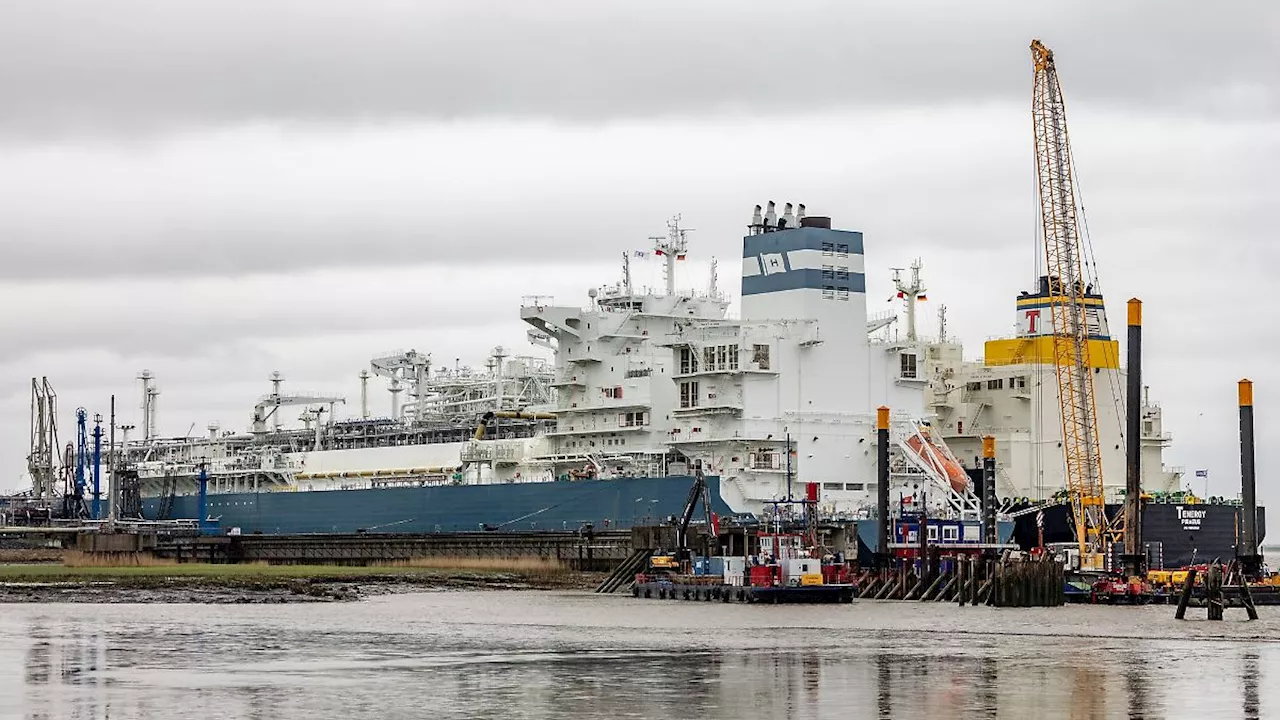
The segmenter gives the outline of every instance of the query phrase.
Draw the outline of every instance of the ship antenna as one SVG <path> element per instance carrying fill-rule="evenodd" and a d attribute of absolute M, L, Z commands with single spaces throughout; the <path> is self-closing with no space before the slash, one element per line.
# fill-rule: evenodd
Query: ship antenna
<path fill-rule="evenodd" d="M 939 343 L 947 343 L 946 305 L 940 305 L 938 312 L 939 324 Z"/>
<path fill-rule="evenodd" d="M 623 283 L 625 296 L 630 297 L 632 293 L 632 276 L 630 262 L 630 255 L 624 251 L 623 254 Z"/>
<path fill-rule="evenodd" d="M 718 260 L 714 257 L 711 259 L 709 285 L 709 294 L 712 298 L 716 298 L 719 296 L 718 285 Z"/>

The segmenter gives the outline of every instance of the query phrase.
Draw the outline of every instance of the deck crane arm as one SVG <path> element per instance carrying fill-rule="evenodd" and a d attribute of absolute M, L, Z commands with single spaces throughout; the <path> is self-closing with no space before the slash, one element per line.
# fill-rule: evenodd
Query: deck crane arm
<path fill-rule="evenodd" d="M 267 432 L 266 422 L 282 407 L 296 405 L 327 405 L 331 406 L 338 403 L 345 403 L 345 398 L 337 396 L 303 395 L 280 395 L 272 394 L 267 396 L 255 406 L 252 420 L 254 433 L 263 433 Z"/>
<path fill-rule="evenodd" d="M 1054 362 L 1058 381 L 1067 489 L 1070 495 L 1082 567 L 1099 567 L 1106 525 L 1094 389 L 1084 297 L 1086 292 L 1073 168 L 1065 115 L 1065 104 L 1052 51 L 1035 39 L 1030 46 L 1034 67 L 1033 122 L 1041 223 L 1049 288 Z"/>
<path fill-rule="evenodd" d="M 690 551 L 688 533 L 691 522 L 699 501 L 701 499 L 709 533 L 713 532 L 712 527 L 711 514 L 710 495 L 703 471 L 699 468 L 695 472 L 695 481 L 691 487 L 681 516 L 677 526 L 677 552 L 682 555 Z"/>

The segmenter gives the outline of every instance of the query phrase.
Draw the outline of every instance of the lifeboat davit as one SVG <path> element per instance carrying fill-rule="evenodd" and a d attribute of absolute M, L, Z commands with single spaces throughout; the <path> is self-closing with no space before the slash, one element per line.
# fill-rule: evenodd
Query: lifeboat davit
<path fill-rule="evenodd" d="M 927 428 L 919 427 L 918 432 L 907 439 L 906 444 L 925 464 L 947 479 L 952 489 L 958 493 L 963 493 L 968 489 L 970 482 L 969 476 L 961 464 L 955 460 L 949 451 L 933 442 Z"/>

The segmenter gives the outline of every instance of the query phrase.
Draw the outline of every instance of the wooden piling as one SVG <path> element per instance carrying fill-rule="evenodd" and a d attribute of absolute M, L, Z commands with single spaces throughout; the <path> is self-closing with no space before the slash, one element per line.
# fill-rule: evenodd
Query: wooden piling
<path fill-rule="evenodd" d="M 1241 598 L 1247 613 L 1250 620 L 1258 620 L 1258 614 L 1248 582 L 1248 580 L 1241 572 Z"/>
<path fill-rule="evenodd" d="M 978 589 L 982 575 L 982 566 L 979 565 L 977 557 L 969 556 L 969 605 L 978 605 Z"/>
<path fill-rule="evenodd" d="M 1188 569 L 1188 573 L 1180 597 L 1178 606 L 1175 614 L 1175 618 L 1180 620 L 1185 619 L 1186 611 L 1192 596 L 1197 572 L 1195 568 Z"/>
<path fill-rule="evenodd" d="M 1222 594 L 1223 572 L 1221 565 L 1215 562 L 1208 570 L 1205 586 L 1206 592 L 1206 603 L 1208 610 L 1208 620 L 1220 621 L 1224 619 L 1224 599 Z"/>
<path fill-rule="evenodd" d="M 922 602 L 932 599 L 936 590 L 940 587 L 946 578 L 941 572 L 937 572 L 932 582 L 928 587 L 921 595 L 919 599 Z"/>

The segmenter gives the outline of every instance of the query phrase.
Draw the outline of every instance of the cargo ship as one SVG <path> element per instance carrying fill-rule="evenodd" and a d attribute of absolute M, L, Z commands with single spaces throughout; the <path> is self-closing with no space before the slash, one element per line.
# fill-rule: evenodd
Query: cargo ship
<path fill-rule="evenodd" d="M 802 492 L 788 478 L 819 487 L 819 512 L 831 519 L 874 521 L 875 407 L 893 407 L 892 480 L 895 501 L 976 522 L 979 502 L 942 437 L 929 431 L 924 381 L 904 359 L 904 344 L 872 336 L 892 321 L 867 317 L 862 233 L 832 229 L 830 218 L 806 216 L 804 206 L 756 206 L 741 245 L 741 316 L 731 319 L 713 261 L 707 291 L 677 290 L 677 276 L 690 250 L 678 217 L 649 249 L 623 254 L 620 282 L 589 289 L 585 307 L 530 295 L 519 310 L 532 344 L 551 353 L 552 360 L 495 349 L 484 371 L 434 365 L 431 354 L 414 350 L 384 354 L 360 372 L 359 413 L 346 412 L 346 398 L 291 390 L 279 373 L 251 412 L 248 432 L 225 431 L 213 424 L 204 437 L 161 437 L 157 431 L 155 375 L 142 371 L 141 438 L 125 437 L 117 450 L 121 516 L 163 520 L 197 516 L 200 488 L 207 490 L 207 513 L 222 532 L 269 533 L 565 528 L 583 524 L 616 528 L 657 521 L 680 511 L 694 472 L 705 472 L 717 511 L 730 518 L 762 518 L 770 504 Z M 665 288 L 639 288 L 631 281 L 632 262 L 661 262 Z M 369 412 L 370 381 L 386 381 L 393 409 L 389 418 Z M 301 427 L 283 416 L 299 408 Z"/>
<path fill-rule="evenodd" d="M 857 522 L 862 545 L 875 536 L 874 407 L 892 407 L 891 493 L 895 507 L 976 526 L 979 513 L 976 443 L 984 433 L 997 435 L 1001 543 L 1034 518 L 1016 514 L 1062 490 L 1051 461 L 1027 451 L 1052 439 L 1037 434 L 1056 426 L 1053 399 L 1037 398 L 1045 358 L 1024 351 L 1039 342 L 1029 324 L 1024 337 L 988 344 L 983 361 L 965 362 L 962 345 L 947 337 L 943 307 L 936 339 L 916 333 L 917 307 L 925 298 L 918 260 L 908 281 L 894 271 L 902 313 L 867 314 L 863 234 L 832 229 L 829 219 L 786 209 L 781 215 L 756 207 L 741 246 L 741 317 L 730 319 L 714 261 L 705 291 L 677 290 L 676 278 L 690 247 L 677 217 L 651 248 L 623 255 L 619 282 L 589 289 L 586 306 L 557 304 L 550 297 L 528 296 L 520 308 L 530 343 L 552 359 L 495 348 L 483 369 L 435 365 L 430 354 L 413 350 L 384 354 L 359 373 L 359 411 L 344 413 L 346 397 L 291 391 L 278 372 L 250 413 L 247 433 L 209 426 L 206 437 L 161 437 L 156 429 L 156 376 L 140 373 L 142 399 L 138 438 L 124 437 L 119 449 L 121 515 L 156 520 L 198 517 L 200 477 L 206 478 L 208 516 L 221 532 L 261 533 L 505 531 L 626 527 L 658 523 L 681 512 L 695 471 L 704 472 L 715 512 L 730 520 L 759 521 L 778 500 L 802 493 L 799 483 L 816 483 L 818 512 L 827 520 Z M 1164 467 L 1160 455 L 1172 440 L 1160 427 L 1160 407 L 1149 402 L 1144 409 L 1145 484 L 1156 489 L 1176 487 L 1181 471 Z M 666 287 L 638 288 L 630 279 L 633 262 L 661 262 Z M 385 382 L 393 412 L 381 418 L 370 412 L 370 382 Z M 1100 396 L 1124 386 L 1119 366 L 1107 362 L 1115 382 L 1099 382 Z M 1225 537 L 1219 511 L 1211 510 L 1204 526 L 1214 536 Z M 1101 296 L 1096 296 L 1099 333 L 1106 334 Z M 1033 303 L 1026 292 L 1016 301 L 1020 315 Z M 297 423 L 285 419 L 286 409 L 302 409 Z M 1118 395 L 1098 401 L 1113 408 Z"/>

